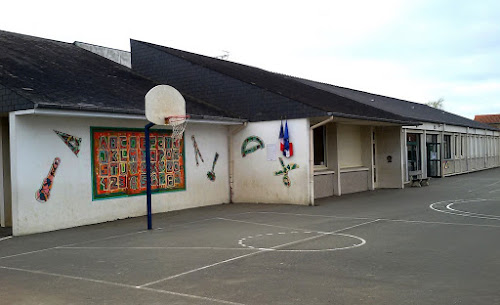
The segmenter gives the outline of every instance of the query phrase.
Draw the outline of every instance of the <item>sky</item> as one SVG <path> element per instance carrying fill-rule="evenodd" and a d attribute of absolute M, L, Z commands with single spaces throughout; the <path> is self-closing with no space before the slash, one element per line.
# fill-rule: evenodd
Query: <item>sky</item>
<path fill-rule="evenodd" d="M 475 1 L 449 0 L 413 1 L 395 0 L 361 1 L 275 0 L 231 1 L 227 0 L 199 1 L 190 0 L 136 1 L 89 0 L 83 1 L 31 1 L 15 0 L 1 4 L 0 30 L 8 31 L 68 42 L 78 41 L 130 51 L 129 39 L 134 39 L 214 57 L 229 54 L 228 60 L 272 71 L 340 86 L 421 103 L 444 99 L 444 110 L 470 118 L 477 114 L 500 114 L 500 1 L 480 0 Z"/>

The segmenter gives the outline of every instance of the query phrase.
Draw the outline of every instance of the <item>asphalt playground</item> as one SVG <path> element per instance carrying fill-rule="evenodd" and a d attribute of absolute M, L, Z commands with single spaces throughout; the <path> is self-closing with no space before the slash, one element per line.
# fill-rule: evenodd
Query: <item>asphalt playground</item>
<path fill-rule="evenodd" d="M 0 239 L 0 304 L 249 304 L 500 304 L 500 168 L 433 180 L 430 186 L 397 190 L 380 190 L 318 200 L 315 207 L 286 205 L 254 204 L 229 204 L 153 215 L 153 231 L 146 231 L 146 218 L 141 217 L 35 235 Z"/>

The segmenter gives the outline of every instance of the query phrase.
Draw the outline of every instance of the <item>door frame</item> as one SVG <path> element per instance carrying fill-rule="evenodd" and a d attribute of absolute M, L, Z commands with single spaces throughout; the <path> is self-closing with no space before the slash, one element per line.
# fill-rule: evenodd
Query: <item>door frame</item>
<path fill-rule="evenodd" d="M 427 176 L 430 177 L 441 177 L 441 143 L 435 142 L 428 142 L 426 143 L 427 161 Z M 438 148 L 437 151 L 437 159 L 431 159 L 430 155 L 431 151 L 428 147 L 432 145 L 434 145 Z M 430 167 L 431 162 L 437 162 L 437 175 L 434 175 L 436 176 L 430 174 L 430 170 L 431 166 Z"/>

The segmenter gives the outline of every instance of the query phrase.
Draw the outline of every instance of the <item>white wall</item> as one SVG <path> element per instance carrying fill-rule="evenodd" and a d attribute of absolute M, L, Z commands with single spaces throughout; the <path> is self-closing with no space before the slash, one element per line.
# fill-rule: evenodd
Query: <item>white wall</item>
<path fill-rule="evenodd" d="M 276 121 L 249 123 L 245 128 L 232 137 L 232 157 L 234 161 L 234 175 L 233 202 L 273 203 L 310 204 L 309 163 L 309 121 L 305 119 L 297 119 L 288 121 L 290 139 L 294 147 L 294 156 L 288 159 L 283 157 L 285 164 L 294 163 L 298 164 L 299 168 L 290 171 L 289 175 L 291 182 L 291 186 L 287 187 L 283 184 L 282 176 L 275 176 L 274 172 L 282 170 L 278 157 L 275 161 L 267 161 L 267 151 L 270 144 L 275 144 L 279 155 L 279 137 L 280 121 Z M 265 143 L 266 147 L 244 157 L 241 154 L 241 147 L 244 140 L 250 136 L 257 136 Z"/>
<path fill-rule="evenodd" d="M 91 150 L 91 142 L 90 127 L 114 127 L 143 128 L 147 121 L 135 120 L 127 120 L 25 115 L 17 116 L 11 112 L 11 124 L 10 135 L 11 139 L 13 211 L 13 231 L 15 235 L 28 234 L 108 221 L 146 214 L 146 195 L 92 201 Z M 186 190 L 153 194 L 152 199 L 153 213 L 224 203 L 229 202 L 228 158 L 227 127 L 213 124 L 188 124 L 185 136 Z M 35 192 L 40 188 L 42 181 L 47 175 L 55 156 L 62 160 L 57 171 L 49 200 L 43 204 L 35 200 Z M 54 132 L 53 129 L 82 138 L 81 151 L 77 157 Z M 194 133 L 205 162 L 196 167 L 191 137 Z M 215 151 L 220 155 L 215 168 L 217 178 L 215 182 L 210 182 L 205 175 L 211 169 Z"/>

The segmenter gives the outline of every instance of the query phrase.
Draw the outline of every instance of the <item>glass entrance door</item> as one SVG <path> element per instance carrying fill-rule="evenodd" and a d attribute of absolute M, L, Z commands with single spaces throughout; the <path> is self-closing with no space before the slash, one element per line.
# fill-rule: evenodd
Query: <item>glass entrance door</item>
<path fill-rule="evenodd" d="M 440 177 L 441 175 L 441 166 L 440 168 L 441 161 L 440 157 L 441 153 L 440 152 L 440 143 L 428 143 L 426 144 L 427 148 L 427 176 L 430 177 Z"/>
<path fill-rule="evenodd" d="M 421 166 L 420 145 L 420 134 L 411 133 L 407 133 L 407 153 L 408 169 L 408 173 L 417 171 L 421 170 Z"/>

